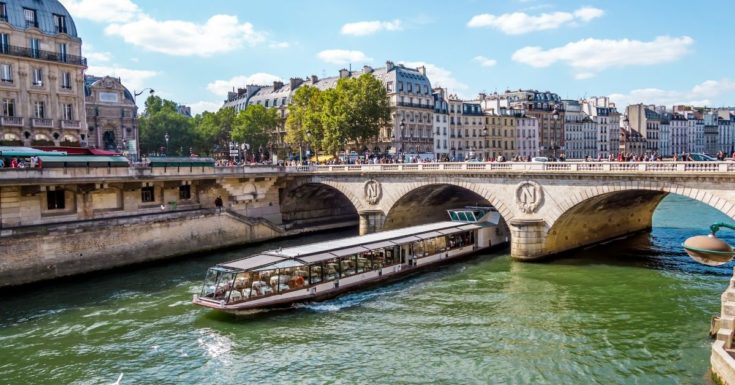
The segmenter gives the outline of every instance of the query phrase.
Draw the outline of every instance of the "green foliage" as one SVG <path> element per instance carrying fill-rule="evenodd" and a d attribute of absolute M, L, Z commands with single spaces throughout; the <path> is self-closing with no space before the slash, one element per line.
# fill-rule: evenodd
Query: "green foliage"
<path fill-rule="evenodd" d="M 343 149 L 346 143 L 364 144 L 378 135 L 381 127 L 390 120 L 390 111 L 386 90 L 379 80 L 368 74 L 355 78 L 339 79 L 336 88 L 323 91 L 311 86 L 300 87 L 294 95 L 292 102 L 289 106 L 289 116 L 286 122 L 286 141 L 294 145 L 306 143 L 328 152 L 335 153 Z"/>
<path fill-rule="evenodd" d="M 140 133 L 140 145 L 142 154 L 156 153 L 167 146 L 165 138 L 167 132 L 169 137 L 168 148 L 165 153 L 171 156 L 178 155 L 188 155 L 190 149 L 196 142 L 197 136 L 193 126 L 193 120 L 182 115 L 176 111 L 176 103 L 156 96 L 151 96 L 145 101 L 146 111 L 139 121 Z"/>
<path fill-rule="evenodd" d="M 268 109 L 261 105 L 258 104 L 249 106 L 245 109 L 240 111 L 235 118 L 231 134 L 232 140 L 237 142 L 250 144 L 251 149 L 257 149 L 259 146 L 268 144 L 269 138 L 269 133 L 274 131 L 278 122 L 277 111 L 274 109 Z"/>

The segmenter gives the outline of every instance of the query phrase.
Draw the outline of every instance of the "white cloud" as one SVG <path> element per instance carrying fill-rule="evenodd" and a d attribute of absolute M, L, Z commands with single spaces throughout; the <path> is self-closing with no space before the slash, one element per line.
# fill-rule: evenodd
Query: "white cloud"
<path fill-rule="evenodd" d="M 344 24 L 341 28 L 341 33 L 345 35 L 360 36 L 367 36 L 384 30 L 387 31 L 397 31 L 402 29 L 401 22 L 398 18 L 391 21 L 364 21 Z"/>
<path fill-rule="evenodd" d="M 563 46 L 545 50 L 540 47 L 525 47 L 518 50 L 511 56 L 514 61 L 539 68 L 547 67 L 557 62 L 564 62 L 576 70 L 578 79 L 587 79 L 608 68 L 635 65 L 651 65 L 674 61 L 688 53 L 690 47 L 695 41 L 689 36 L 676 37 L 660 36 L 651 42 L 625 39 L 617 40 L 605 40 L 589 38 L 569 43 Z"/>
<path fill-rule="evenodd" d="M 105 30 L 105 34 L 121 36 L 126 42 L 148 50 L 178 56 L 201 56 L 205 57 L 235 50 L 245 45 L 253 46 L 265 41 L 265 35 L 255 30 L 252 24 L 246 22 L 241 24 L 236 16 L 226 15 L 215 15 L 211 17 L 203 24 L 196 24 L 188 21 L 172 20 L 159 21 L 144 15 L 133 21 L 119 24 L 111 24 Z"/>
<path fill-rule="evenodd" d="M 720 105 L 731 104 L 723 99 L 731 100 L 735 93 L 735 81 L 725 78 L 718 80 L 707 80 L 694 86 L 690 89 L 685 91 L 667 90 L 652 88 L 635 89 L 626 94 L 618 93 L 609 96 L 618 105 L 619 109 L 631 104 L 642 103 L 647 104 L 666 105 L 683 104 L 703 106 L 708 105 Z"/>
<path fill-rule="evenodd" d="M 589 7 L 582 7 L 573 12 L 563 12 L 543 13 L 539 15 L 532 15 L 522 12 L 515 12 L 498 15 L 494 15 L 486 13 L 473 16 L 466 25 L 471 28 L 479 28 L 484 27 L 497 29 L 507 34 L 514 35 L 523 34 L 536 31 L 556 29 L 566 25 L 571 25 L 575 23 L 581 22 L 585 23 L 602 16 L 605 12 L 601 9 Z"/>
<path fill-rule="evenodd" d="M 269 43 L 268 47 L 272 49 L 285 49 L 290 48 L 290 43 L 286 42 L 274 42 L 276 41 Z"/>
<path fill-rule="evenodd" d="M 328 63 L 342 65 L 350 63 L 363 63 L 372 61 L 372 58 L 367 57 L 363 52 L 356 50 L 329 49 L 331 50 L 324 50 L 318 53 L 317 57 L 323 61 Z"/>
<path fill-rule="evenodd" d="M 112 54 L 109 52 L 97 52 L 91 44 L 85 44 L 83 48 L 84 50 L 84 56 L 94 65 L 95 62 L 109 62 L 112 58 Z"/>
<path fill-rule="evenodd" d="M 121 78 L 122 84 L 132 92 L 137 89 L 144 89 L 147 85 L 146 81 L 158 75 L 157 71 L 145 70 L 139 70 L 124 68 L 113 66 L 89 66 L 85 73 L 89 75 L 100 76 L 112 76 Z"/>
<path fill-rule="evenodd" d="M 496 65 L 497 61 L 494 59 L 489 58 L 482 56 L 476 56 L 472 59 L 477 62 L 482 66 L 485 67 L 492 67 Z"/>
<path fill-rule="evenodd" d="M 206 111 L 212 112 L 216 112 L 222 107 L 223 103 L 219 102 L 201 101 L 193 102 L 185 104 L 191 108 L 192 115 L 200 114 Z"/>
<path fill-rule="evenodd" d="M 126 22 L 131 20 L 140 14 L 140 8 L 130 0 L 60 0 L 74 18 L 86 19 L 98 22 Z"/>
<path fill-rule="evenodd" d="M 272 74 L 259 72 L 248 76 L 242 75 L 233 77 L 227 80 L 216 80 L 207 85 L 208 90 L 217 96 L 226 97 L 228 92 L 232 91 L 234 89 L 241 88 L 247 85 L 268 85 L 275 81 L 281 81 L 281 78 Z"/>
<path fill-rule="evenodd" d="M 432 87 L 442 87 L 446 88 L 451 92 L 459 92 L 469 89 L 468 85 L 461 82 L 452 76 L 452 72 L 446 69 L 433 64 L 420 61 L 413 62 L 400 62 L 409 68 L 416 68 L 422 66 L 426 67 L 427 77 L 429 78 Z"/>

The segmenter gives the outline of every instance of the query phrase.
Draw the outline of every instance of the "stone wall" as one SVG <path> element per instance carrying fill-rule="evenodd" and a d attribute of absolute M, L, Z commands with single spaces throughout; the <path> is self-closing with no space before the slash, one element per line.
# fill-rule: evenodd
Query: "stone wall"
<path fill-rule="evenodd" d="M 287 235 L 274 226 L 261 222 L 248 223 L 229 214 L 215 214 L 209 211 L 196 210 L 188 212 L 182 212 L 83 222 L 46 228 L 20 229 L 7 236 L 0 238 L 0 248 L 3 252 L 0 258 L 0 286 L 8 286 L 139 263 L 252 242 L 261 241 Z"/>

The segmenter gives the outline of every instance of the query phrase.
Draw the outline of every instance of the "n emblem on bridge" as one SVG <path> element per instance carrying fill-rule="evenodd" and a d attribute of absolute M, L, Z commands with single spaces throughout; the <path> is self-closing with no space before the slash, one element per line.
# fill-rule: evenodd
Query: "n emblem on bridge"
<path fill-rule="evenodd" d="M 531 181 L 526 181 L 519 184 L 516 190 L 516 203 L 520 210 L 525 213 L 528 214 L 535 212 L 541 204 L 543 200 L 543 191 L 541 187 L 538 183 Z"/>

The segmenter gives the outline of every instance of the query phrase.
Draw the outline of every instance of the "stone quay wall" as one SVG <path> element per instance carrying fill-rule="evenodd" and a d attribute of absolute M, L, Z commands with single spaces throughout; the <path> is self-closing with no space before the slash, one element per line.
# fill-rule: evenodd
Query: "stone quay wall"
<path fill-rule="evenodd" d="M 302 232 L 356 225 L 356 220 L 349 223 L 333 223 L 326 226 L 289 231 L 285 231 L 266 220 L 246 217 L 230 212 L 217 213 L 209 209 L 151 215 L 144 215 L 89 221 L 80 221 L 64 224 L 14 229 L 12 233 L 0 238 L 0 287 L 12 286 L 157 260 L 294 235 Z"/>

